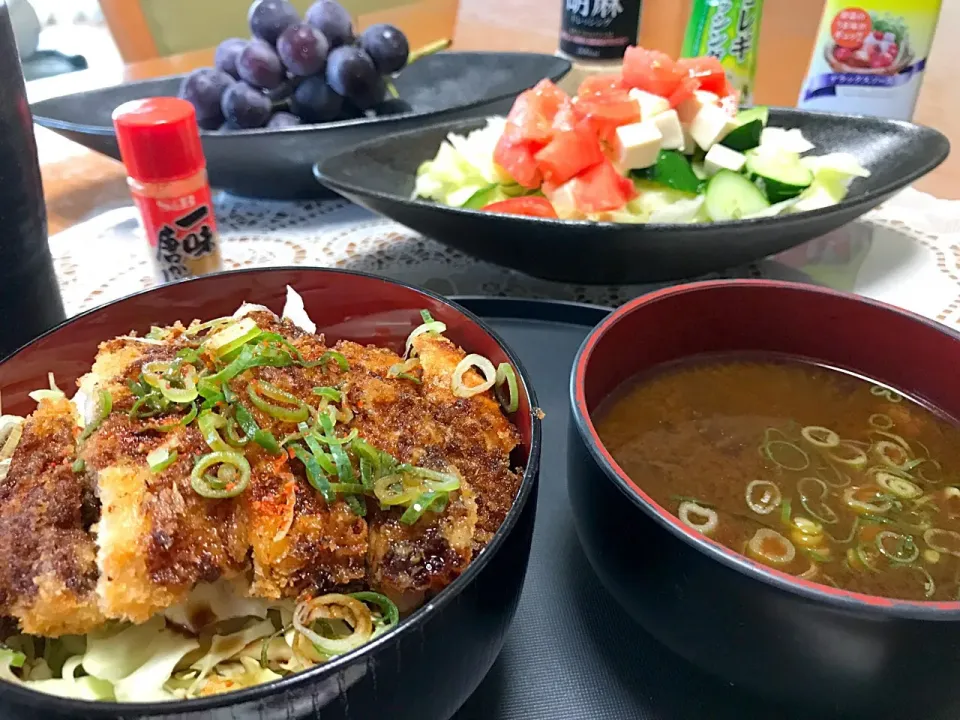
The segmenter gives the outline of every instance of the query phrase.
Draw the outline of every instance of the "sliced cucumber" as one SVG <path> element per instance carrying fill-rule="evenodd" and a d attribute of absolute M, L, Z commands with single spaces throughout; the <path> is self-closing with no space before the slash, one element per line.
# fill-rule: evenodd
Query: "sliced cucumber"
<path fill-rule="evenodd" d="M 737 220 L 749 215 L 765 210 L 770 204 L 755 184 L 742 175 L 726 170 L 720 170 L 707 184 L 705 206 L 712 221 L 722 221 Z"/>
<path fill-rule="evenodd" d="M 700 191 L 701 181 L 694 172 L 689 161 L 686 156 L 676 150 L 661 150 L 656 163 L 646 171 L 645 176 L 654 182 L 683 192 L 696 193 Z"/>
<path fill-rule="evenodd" d="M 696 177 L 702 181 L 708 179 L 708 176 L 704 167 L 704 163 L 700 162 L 691 162 L 691 168 Z"/>
<path fill-rule="evenodd" d="M 788 152 L 780 152 L 770 153 L 761 152 L 751 154 L 747 161 L 746 167 L 749 174 L 753 176 L 772 204 L 795 197 L 812 184 L 814 177 L 813 172 L 801 162 L 798 155 Z"/>
<path fill-rule="evenodd" d="M 464 203 L 463 207 L 467 209 L 480 209 L 491 203 L 501 201 L 507 199 L 508 197 L 503 190 L 502 186 L 497 184 L 493 184 L 477 191 Z"/>
<path fill-rule="evenodd" d="M 759 106 L 742 110 L 737 114 L 736 121 L 738 126 L 724 137 L 720 144 L 741 152 L 757 147 L 760 143 L 761 134 L 768 121 L 769 111 L 767 107 Z"/>

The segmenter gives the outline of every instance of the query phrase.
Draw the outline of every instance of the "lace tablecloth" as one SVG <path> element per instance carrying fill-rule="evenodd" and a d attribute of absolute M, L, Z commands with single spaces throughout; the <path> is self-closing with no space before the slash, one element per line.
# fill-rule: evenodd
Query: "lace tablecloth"
<path fill-rule="evenodd" d="M 546 298 L 580 301 L 614 306 L 658 286 L 649 285 L 591 287 L 548 282 L 478 261 L 343 200 L 291 202 L 254 201 L 220 194 L 215 201 L 226 268 L 284 265 L 335 267 L 366 271 L 424 286 L 446 295 L 459 294 Z M 716 274 L 710 277 L 758 277 L 804 281 L 853 292 L 901 306 L 952 325 L 960 322 L 960 201 L 942 200 L 908 189 L 862 219 L 828 235 L 758 263 Z M 133 206 L 114 209 L 50 238 L 50 242 L 67 311 L 71 315 L 156 284 Z"/>

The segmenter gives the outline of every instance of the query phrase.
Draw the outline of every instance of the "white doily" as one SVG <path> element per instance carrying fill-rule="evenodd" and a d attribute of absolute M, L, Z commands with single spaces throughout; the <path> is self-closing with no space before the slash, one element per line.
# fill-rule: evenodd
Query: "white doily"
<path fill-rule="evenodd" d="M 226 268 L 296 265 L 346 268 L 370 272 L 424 286 L 447 295 L 457 294 L 547 298 L 616 305 L 658 286 L 578 286 L 543 281 L 472 258 L 342 200 L 290 202 L 248 200 L 222 194 L 214 198 Z M 960 201 L 942 200 L 908 189 L 856 223 L 767 260 L 710 277 L 762 277 L 813 282 L 887 301 L 951 324 L 960 323 Z M 156 284 L 134 207 L 111 210 L 49 239 L 68 314 L 73 314 Z"/>

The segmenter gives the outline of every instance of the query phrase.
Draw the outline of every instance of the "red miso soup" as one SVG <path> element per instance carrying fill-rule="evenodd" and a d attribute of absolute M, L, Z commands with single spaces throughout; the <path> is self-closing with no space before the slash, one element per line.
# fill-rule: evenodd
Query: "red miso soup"
<path fill-rule="evenodd" d="M 659 504 L 673 513 L 685 524 L 737 552 L 776 569 L 815 582 L 865 594 L 911 600 L 960 600 L 960 430 L 954 421 L 893 389 L 844 371 L 789 358 L 742 354 L 705 356 L 666 367 L 624 383 L 594 414 L 601 441 L 624 471 Z"/>

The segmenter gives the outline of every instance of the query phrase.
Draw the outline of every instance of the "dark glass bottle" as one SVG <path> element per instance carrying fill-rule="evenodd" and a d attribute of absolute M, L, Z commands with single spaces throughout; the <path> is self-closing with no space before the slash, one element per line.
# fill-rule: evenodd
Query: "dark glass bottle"
<path fill-rule="evenodd" d="M 0 313 L 0 359 L 5 356 L 66 318 L 47 240 L 46 213 L 31 112 L 28 103 L 18 52 L 6 2 L 0 0 Z"/>
<path fill-rule="evenodd" d="M 594 60 L 618 60 L 622 58 L 627 47 L 637 43 L 641 6 L 641 0 L 563 0 L 563 9 L 560 42 L 560 52 L 573 59 Z"/>

